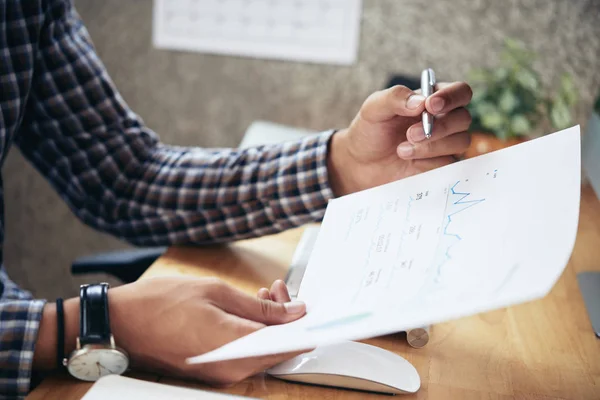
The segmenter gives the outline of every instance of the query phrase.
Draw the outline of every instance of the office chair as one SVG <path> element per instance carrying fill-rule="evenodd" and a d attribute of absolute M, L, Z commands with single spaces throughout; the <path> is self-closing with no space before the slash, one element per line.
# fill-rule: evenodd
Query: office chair
<path fill-rule="evenodd" d="M 71 272 L 74 275 L 102 272 L 112 275 L 126 283 L 134 282 L 145 272 L 147 268 L 167 250 L 167 247 L 154 247 L 129 250 L 124 250 L 109 252 L 105 252 L 79 258 L 72 263 Z"/>
<path fill-rule="evenodd" d="M 392 75 L 384 87 L 388 88 L 392 87 L 396 85 L 402 85 L 407 87 L 412 90 L 420 89 L 420 79 L 417 77 L 402 75 Z"/>

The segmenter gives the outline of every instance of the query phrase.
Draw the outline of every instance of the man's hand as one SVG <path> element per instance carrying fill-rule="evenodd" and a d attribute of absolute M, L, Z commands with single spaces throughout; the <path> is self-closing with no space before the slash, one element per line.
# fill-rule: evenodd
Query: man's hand
<path fill-rule="evenodd" d="M 117 344 L 129 353 L 133 367 L 147 370 L 163 372 L 169 375 L 198 379 L 212 384 L 228 385 L 239 381 L 299 354 L 283 354 L 198 365 L 185 365 L 184 360 L 188 357 L 205 353 L 264 327 L 268 325 L 288 323 L 305 315 L 305 304 L 298 302 L 278 302 L 248 295 L 216 279 L 158 278 L 145 280 L 109 290 L 111 324 Z"/>
<path fill-rule="evenodd" d="M 290 302 L 287 289 L 282 281 L 276 281 L 267 296 L 250 296 L 216 279 L 195 279 L 187 278 L 158 278 L 142 280 L 109 290 L 109 308 L 112 331 L 117 345 L 127 351 L 133 368 L 200 380 L 211 384 L 224 385 L 232 384 L 290 358 L 299 353 L 283 354 L 198 365 L 186 365 L 185 358 L 205 353 L 268 325 L 287 323 L 302 317 L 306 311 L 304 302 Z M 44 309 L 34 356 L 34 369 L 39 370 L 56 369 L 56 308 L 54 304 L 47 304 Z M 68 356 L 74 348 L 79 326 L 79 299 L 74 298 L 65 301 L 65 348 Z"/>
<path fill-rule="evenodd" d="M 338 132 L 332 137 L 328 162 L 329 175 L 331 186 L 336 196 L 340 196 L 400 179 L 446 165 L 455 161 L 455 157 L 466 151 L 470 143 L 470 137 L 467 130 L 471 122 L 470 114 L 464 107 L 470 102 L 472 95 L 471 87 L 462 82 L 437 84 L 437 91 L 426 99 L 418 92 L 414 92 L 403 86 L 397 86 L 372 94 L 364 103 L 348 129 Z M 425 109 L 435 116 L 431 140 L 425 138 L 420 115 Z"/>

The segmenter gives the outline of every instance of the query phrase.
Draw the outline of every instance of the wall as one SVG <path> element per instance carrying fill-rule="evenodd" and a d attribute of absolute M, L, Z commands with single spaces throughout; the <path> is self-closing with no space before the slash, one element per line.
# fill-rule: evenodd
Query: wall
<path fill-rule="evenodd" d="M 246 128 L 256 118 L 313 129 L 324 129 L 347 126 L 367 95 L 383 86 L 391 73 L 416 74 L 425 66 L 433 67 L 441 80 L 466 80 L 466 71 L 475 66 L 495 65 L 505 35 L 520 38 L 540 54 L 536 66 L 548 83 L 564 71 L 574 73 L 581 97 L 577 119 L 581 124 L 587 120 L 594 95 L 600 92 L 600 1 L 522 0 L 518 1 L 464 0 L 424 2 L 420 0 L 365 0 L 358 62 L 350 68 L 155 50 L 151 45 L 152 2 L 148 0 L 77 0 L 76 5 L 90 32 L 100 55 L 125 99 L 165 141 L 172 144 L 204 146 L 236 146 Z M 5 163 L 3 171 L 6 189 L 7 229 L 5 247 L 5 264 L 12 277 L 40 297 L 73 296 L 79 283 L 105 278 L 101 276 L 73 279 L 68 272 L 69 264 L 75 257 L 97 251 L 126 247 L 123 243 L 87 228 L 77 221 L 49 186 L 14 148 Z M 423 13 L 424 3 L 429 10 Z"/>

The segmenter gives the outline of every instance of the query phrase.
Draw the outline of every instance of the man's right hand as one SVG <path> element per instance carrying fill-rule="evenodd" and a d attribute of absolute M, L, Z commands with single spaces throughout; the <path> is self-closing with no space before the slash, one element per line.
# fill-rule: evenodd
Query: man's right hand
<path fill-rule="evenodd" d="M 217 279 L 154 278 L 111 289 L 109 293 L 109 306 L 112 328 L 116 343 L 128 352 L 133 368 L 146 370 L 201 380 L 211 384 L 224 385 L 233 384 L 294 356 L 299 353 L 276 355 L 189 366 L 183 361 L 188 357 L 205 353 L 264 327 L 268 325 L 288 323 L 305 315 L 305 305 L 301 302 L 278 302 L 248 295 Z"/>
<path fill-rule="evenodd" d="M 157 278 L 140 280 L 134 283 L 110 289 L 108 293 L 111 328 L 116 344 L 129 354 L 132 368 L 199 380 L 215 385 L 231 385 L 299 354 L 295 353 L 275 355 L 197 365 L 187 365 L 184 359 L 208 352 L 268 325 L 288 323 L 305 315 L 305 305 L 301 302 L 290 302 L 285 285 L 280 280 L 274 284 L 269 297 L 251 296 L 217 279 L 208 278 L 197 279 L 187 278 Z M 56 309 L 54 304 L 47 304 L 44 310 L 34 356 L 34 368 L 39 370 L 55 368 L 56 334 Z M 68 353 L 73 350 L 78 331 L 79 315 L 78 299 L 69 299 L 65 304 L 65 347 Z"/>

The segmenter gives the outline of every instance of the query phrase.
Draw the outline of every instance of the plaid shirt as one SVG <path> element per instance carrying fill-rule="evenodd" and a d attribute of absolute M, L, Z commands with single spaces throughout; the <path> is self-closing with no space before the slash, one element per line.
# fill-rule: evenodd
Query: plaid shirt
<path fill-rule="evenodd" d="M 228 241 L 272 233 L 322 218 L 328 200 L 332 195 L 327 179 L 326 158 L 330 132 L 294 143 L 243 150 L 223 149 L 180 148 L 161 144 L 155 134 L 128 107 L 115 88 L 97 55 L 81 21 L 68 0 L 1 0 L 0 33 L 0 153 L 3 159 L 13 142 L 51 183 L 79 218 L 89 225 L 138 245 L 171 245 Z M 20 398 L 27 394 L 30 384 L 34 348 L 44 300 L 34 300 L 29 293 L 18 288 L 0 267 L 0 398 Z M 0 241 L 4 231 L 0 215 Z"/>

